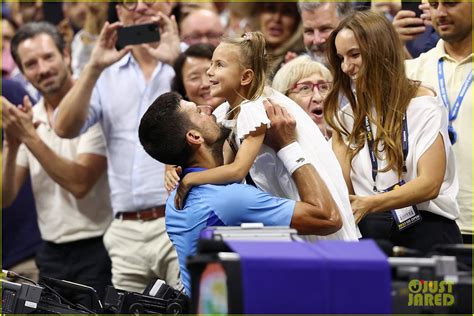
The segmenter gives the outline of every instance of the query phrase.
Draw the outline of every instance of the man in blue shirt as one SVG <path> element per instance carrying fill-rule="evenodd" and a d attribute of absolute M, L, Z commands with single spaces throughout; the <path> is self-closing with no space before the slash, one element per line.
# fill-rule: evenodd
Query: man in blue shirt
<path fill-rule="evenodd" d="M 287 112 L 277 105 L 266 101 L 267 113 L 272 123 L 272 128 L 267 132 L 266 143 L 277 151 L 288 170 L 295 170 L 292 174 L 301 198 L 301 203 L 272 196 L 252 186 L 236 183 L 225 185 L 203 185 L 192 188 L 188 195 L 183 210 L 177 210 L 174 205 L 175 190 L 168 199 L 166 206 L 166 226 L 168 234 L 178 253 L 182 281 L 188 294 L 190 294 L 190 277 L 185 265 L 185 258 L 196 253 L 199 234 L 207 226 L 234 226 L 246 222 L 260 222 L 267 226 L 291 226 L 303 234 L 327 235 L 335 232 L 341 228 L 342 224 L 337 206 L 323 181 L 312 165 L 306 162 L 301 150 L 296 142 L 295 128 L 296 122 Z M 170 92 L 158 97 L 142 118 L 139 130 L 140 140 L 146 152 L 155 159 L 167 164 L 179 165 L 184 168 L 183 174 L 217 167 L 223 164 L 223 146 L 229 131 L 218 126 L 214 117 L 200 111 L 194 103 L 185 101 L 177 94 Z"/>

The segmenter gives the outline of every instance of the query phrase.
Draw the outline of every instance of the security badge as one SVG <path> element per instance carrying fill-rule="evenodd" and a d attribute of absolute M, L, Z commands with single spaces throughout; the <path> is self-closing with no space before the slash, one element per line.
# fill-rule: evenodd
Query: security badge
<path fill-rule="evenodd" d="M 408 228 L 413 226 L 419 222 L 421 222 L 422 218 L 420 213 L 417 208 L 415 204 L 411 206 L 406 207 L 399 209 L 391 210 L 392 215 L 400 232 Z M 401 180 L 400 182 L 382 191 L 388 192 L 396 189 L 405 184 L 405 180 Z"/>

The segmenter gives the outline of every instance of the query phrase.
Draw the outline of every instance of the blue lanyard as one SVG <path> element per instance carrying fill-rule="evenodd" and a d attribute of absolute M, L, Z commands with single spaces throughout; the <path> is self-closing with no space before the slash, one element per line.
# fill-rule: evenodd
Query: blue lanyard
<path fill-rule="evenodd" d="M 444 104 L 449 112 L 449 130 L 451 142 L 454 144 L 456 141 L 456 133 L 452 125 L 452 121 L 456 120 L 461 105 L 469 86 L 472 82 L 473 78 L 472 73 L 472 69 L 469 73 L 464 83 L 463 84 L 454 104 L 452 107 L 448 97 L 445 80 L 443 62 L 445 61 L 441 58 L 438 62 L 438 74 L 439 88 L 442 99 Z"/>
<path fill-rule="evenodd" d="M 376 184 L 376 179 L 378 171 L 378 162 L 375 153 L 374 143 L 374 138 L 369 119 L 366 115 L 364 120 L 366 131 L 366 137 L 368 145 L 369 155 L 371 160 L 372 170 L 372 178 L 374 182 L 373 188 L 374 192 L 378 192 Z M 404 114 L 402 122 L 402 141 L 403 163 L 403 172 L 407 172 L 406 164 L 406 160 L 408 155 L 409 148 L 408 139 L 408 128 L 407 123 L 406 114 Z"/>

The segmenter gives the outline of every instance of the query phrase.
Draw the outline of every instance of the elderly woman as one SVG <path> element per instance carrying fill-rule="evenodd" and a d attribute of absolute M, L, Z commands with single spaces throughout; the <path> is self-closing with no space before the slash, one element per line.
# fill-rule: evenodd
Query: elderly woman
<path fill-rule="evenodd" d="M 328 139 L 331 137 L 331 130 L 327 125 L 324 119 L 323 104 L 325 98 L 331 87 L 332 78 L 328 69 L 320 63 L 312 60 L 309 56 L 305 55 L 296 58 L 284 65 L 276 74 L 273 81 L 272 87 L 287 96 L 298 104 L 312 119 L 318 126 L 322 134 Z"/>
<path fill-rule="evenodd" d="M 175 63 L 174 68 L 176 75 L 172 83 L 172 90 L 179 93 L 187 100 L 195 103 L 198 105 L 210 105 L 212 111 L 219 105 L 225 101 L 221 98 L 210 96 L 210 83 L 206 72 L 210 65 L 214 48 L 211 44 L 196 44 L 191 46 L 179 56 Z"/>

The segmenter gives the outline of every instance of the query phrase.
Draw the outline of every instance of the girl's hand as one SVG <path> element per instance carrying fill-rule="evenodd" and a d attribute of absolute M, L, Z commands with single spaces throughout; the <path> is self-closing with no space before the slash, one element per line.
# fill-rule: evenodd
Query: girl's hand
<path fill-rule="evenodd" d="M 175 167 L 173 167 L 167 168 L 165 175 L 165 188 L 168 192 L 169 193 L 175 189 L 180 180 L 180 177 L 179 177 L 182 172 L 182 168 L 179 166 Z"/>
<path fill-rule="evenodd" d="M 179 184 L 175 197 L 175 205 L 176 209 L 180 210 L 183 209 L 186 197 L 189 192 L 194 185 L 189 181 L 192 175 L 193 174 L 187 174 L 182 180 Z"/>
<path fill-rule="evenodd" d="M 349 195 L 349 197 L 354 217 L 355 223 L 357 224 L 366 216 L 370 213 L 371 213 L 372 206 L 371 201 L 372 201 L 371 196 L 365 196 Z"/>

